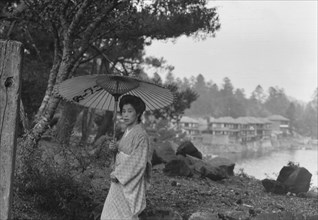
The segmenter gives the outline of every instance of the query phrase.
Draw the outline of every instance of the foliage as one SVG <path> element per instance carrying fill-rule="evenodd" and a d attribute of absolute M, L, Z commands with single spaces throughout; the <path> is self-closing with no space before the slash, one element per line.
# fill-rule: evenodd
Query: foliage
<path fill-rule="evenodd" d="M 186 110 L 185 114 L 188 115 L 204 117 L 207 116 L 217 117 L 229 116 L 235 118 L 244 116 L 263 117 L 267 117 L 271 115 L 282 115 L 290 120 L 290 133 L 294 134 L 298 133 L 302 135 L 314 138 L 317 138 L 318 133 L 317 129 L 318 125 L 317 112 L 317 88 L 311 101 L 305 105 L 300 102 L 290 98 L 285 94 L 284 89 L 276 87 L 270 87 L 268 96 L 264 91 L 261 85 L 258 85 L 252 93 L 250 98 L 246 98 L 245 94 L 243 89 L 235 89 L 229 78 L 224 78 L 223 85 L 219 88 L 214 82 L 206 82 L 203 76 L 200 73 L 196 78 L 192 77 L 189 79 L 175 79 L 181 87 L 185 86 L 195 91 L 199 97 L 195 100 L 191 106 L 191 108 Z"/>
<path fill-rule="evenodd" d="M 31 0 L 8 0 L 0 3 L 2 7 L 0 14 L 0 37 L 3 39 L 21 41 L 25 47 L 24 54 L 23 84 L 22 101 L 32 96 L 32 100 L 27 100 L 27 111 L 32 120 L 32 127 L 24 137 L 21 148 L 26 156 L 22 159 L 24 164 L 35 160 L 34 153 L 38 153 L 37 144 L 48 128 L 58 108 L 60 99 L 55 93 L 54 87 L 66 79 L 73 76 L 94 73 L 102 73 L 106 74 L 113 73 L 125 75 L 139 75 L 144 46 L 150 44 L 152 39 L 162 39 L 175 38 L 182 35 L 200 37 L 212 37 L 220 27 L 219 19 L 215 8 L 207 8 L 207 2 L 190 0 L 178 1 L 172 0 L 147 2 L 139 0 L 101 0 L 91 1 L 87 0 L 61 1 L 49 0 L 45 1 Z M 74 123 L 69 123 L 66 133 L 70 134 Z M 31 89 L 31 84 L 39 85 L 39 91 Z M 60 128 L 66 127 L 63 120 L 59 124 Z M 69 135 L 62 137 L 68 142 Z M 61 128 L 60 137 L 64 133 Z"/>
<path fill-rule="evenodd" d="M 105 165 L 109 159 L 106 152 L 102 152 L 92 155 L 87 150 L 76 145 L 72 145 L 67 148 L 56 143 L 53 138 L 50 142 L 45 142 L 41 143 L 41 151 L 36 151 L 32 161 L 23 159 L 24 155 L 18 154 L 18 161 L 20 166 L 17 172 L 15 183 L 15 197 L 23 201 L 28 201 L 29 209 L 35 210 L 39 213 L 48 213 L 52 218 L 48 219 L 94 219 L 91 215 L 93 211 L 104 199 L 104 193 L 92 186 L 92 179 L 88 172 L 90 167 L 95 167 L 99 169 L 105 169 Z M 22 213 L 18 213 L 19 207 L 17 209 L 14 214 L 17 218 L 25 213 L 30 212 L 30 210 L 21 210 Z M 21 163 L 21 161 L 27 161 L 27 163 Z"/>
<path fill-rule="evenodd" d="M 163 86 L 169 89 L 173 93 L 174 97 L 174 102 L 169 106 L 165 108 L 152 111 L 152 114 L 157 118 L 165 118 L 174 120 L 179 121 L 185 112 L 185 110 L 190 108 L 192 103 L 198 98 L 197 94 L 194 90 L 180 82 L 175 78 L 172 72 L 174 68 L 171 66 L 166 64 L 166 62 L 163 58 L 159 59 L 152 57 L 146 57 L 145 60 L 142 71 L 146 71 L 149 70 L 154 71 L 153 77 L 149 79 L 159 85 Z M 166 78 L 164 82 L 163 81 L 158 73 L 162 74 L 166 74 Z"/>
<path fill-rule="evenodd" d="M 297 113 L 298 112 L 300 112 L 296 115 L 298 116 L 296 120 L 295 121 L 295 126 L 297 130 L 300 133 L 307 136 L 311 137 L 315 139 L 318 139 L 318 121 L 317 94 L 317 89 L 316 89 L 313 96 L 313 99 L 303 107 L 302 107 L 300 111 L 298 106 L 296 106 Z"/>
<path fill-rule="evenodd" d="M 139 75 L 140 71 L 139 65 L 142 61 L 144 45 L 149 45 L 152 39 L 162 39 L 175 38 L 182 35 L 200 37 L 213 36 L 220 27 L 216 8 L 207 8 L 207 1 L 177 1 L 173 0 L 148 2 L 137 0 L 120 1 L 116 0 L 104 1 L 106 0 L 89 1 L 85 0 L 67 1 L 8 0 L 0 4 L 4 7 L 1 13 L 0 34 L 3 39 L 7 39 L 21 41 L 25 46 L 25 75 L 35 75 L 28 81 L 39 80 L 36 84 L 46 85 L 45 91 L 41 90 L 41 95 L 30 90 L 24 94 L 38 97 L 32 106 L 28 106 L 27 111 L 33 118 L 32 129 L 26 138 L 25 145 L 34 147 L 47 128 L 59 104 L 59 98 L 54 95 L 53 86 L 72 76 L 93 73 L 114 73 L 126 75 Z M 25 85 L 23 89 L 29 89 Z"/>
<path fill-rule="evenodd" d="M 237 174 L 236 175 L 242 178 L 249 178 L 247 179 L 253 178 L 251 176 L 247 174 L 243 168 L 240 168 Z"/>
<path fill-rule="evenodd" d="M 294 161 L 289 161 L 287 165 L 287 166 L 294 167 L 299 167 L 299 163 L 293 162 Z"/>
<path fill-rule="evenodd" d="M 147 120 L 146 125 L 147 129 L 150 136 L 156 142 L 161 143 L 165 141 L 171 141 L 179 145 L 181 142 L 185 140 L 186 136 L 186 134 L 179 130 L 172 128 L 170 123 L 168 120 L 162 119 L 157 119 L 153 121 Z"/>
<path fill-rule="evenodd" d="M 290 121 L 289 122 L 289 131 L 292 135 L 293 134 L 293 130 L 295 125 L 296 115 L 296 108 L 294 103 L 292 102 L 291 102 L 288 107 L 285 114 Z"/>
<path fill-rule="evenodd" d="M 190 108 L 191 107 L 191 103 L 196 100 L 198 96 L 196 92 L 194 92 L 191 88 L 187 88 L 183 91 L 180 91 L 178 88 L 177 84 L 171 83 L 166 86 L 173 92 L 175 97 L 175 101 L 169 109 L 171 109 L 169 113 L 169 118 L 176 119 L 178 122 L 181 118 L 180 116 L 184 114 L 185 110 Z"/>
<path fill-rule="evenodd" d="M 269 95 L 267 99 L 264 104 L 264 105 L 266 108 L 267 109 L 274 114 L 285 115 L 285 114 L 290 102 L 289 101 L 283 89 L 276 87 L 270 87 L 269 90 Z"/>

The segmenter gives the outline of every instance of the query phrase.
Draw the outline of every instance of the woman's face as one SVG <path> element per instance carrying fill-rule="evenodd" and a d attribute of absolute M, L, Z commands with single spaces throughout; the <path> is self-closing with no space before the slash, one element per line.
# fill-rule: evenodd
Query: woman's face
<path fill-rule="evenodd" d="M 122 108 L 122 117 L 124 121 L 124 122 L 127 127 L 132 126 L 138 123 L 138 119 L 136 111 L 132 105 L 130 104 L 124 104 Z"/>

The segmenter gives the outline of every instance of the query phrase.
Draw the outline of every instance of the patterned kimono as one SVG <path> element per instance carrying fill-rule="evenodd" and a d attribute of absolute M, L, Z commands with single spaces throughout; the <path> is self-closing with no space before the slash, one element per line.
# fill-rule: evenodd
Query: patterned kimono
<path fill-rule="evenodd" d="M 148 135 L 146 133 L 141 124 L 136 124 L 127 135 L 127 130 L 119 143 L 119 152 L 116 157 L 115 168 L 112 173 L 119 181 L 119 183 L 112 182 L 103 209 L 101 216 L 101 220 L 129 220 L 133 220 L 138 219 L 138 215 L 146 208 L 146 188 L 150 178 L 152 150 L 150 148 Z"/>

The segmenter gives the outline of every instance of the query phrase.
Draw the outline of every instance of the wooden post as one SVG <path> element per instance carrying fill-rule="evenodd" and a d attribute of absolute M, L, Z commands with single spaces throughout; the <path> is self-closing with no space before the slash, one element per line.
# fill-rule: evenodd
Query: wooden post
<path fill-rule="evenodd" d="M 0 220 L 7 220 L 11 219 L 11 211 L 13 178 L 14 174 L 15 163 L 17 124 L 19 117 L 20 93 L 20 79 L 22 66 L 23 48 L 21 43 L 13 41 L 6 41 L 0 40 Z"/>

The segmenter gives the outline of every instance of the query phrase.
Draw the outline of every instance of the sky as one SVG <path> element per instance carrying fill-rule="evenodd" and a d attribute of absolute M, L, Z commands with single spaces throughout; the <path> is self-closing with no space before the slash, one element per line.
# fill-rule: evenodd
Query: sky
<path fill-rule="evenodd" d="M 146 47 L 146 56 L 162 57 L 171 65 L 175 67 L 173 75 L 182 79 L 202 74 L 206 81 L 212 81 L 221 87 L 225 76 L 230 79 L 235 89 L 244 89 L 246 97 L 250 97 L 251 92 L 260 84 L 266 93 L 269 87 L 278 87 L 284 89 L 286 95 L 305 102 L 312 100 L 314 92 L 318 85 L 317 64 L 317 0 L 294 0 L 272 1 L 209 1 L 209 7 L 217 6 L 221 27 L 214 38 L 211 37 L 205 40 L 198 40 L 191 37 L 181 37 L 173 41 L 153 41 L 151 46 Z"/>

